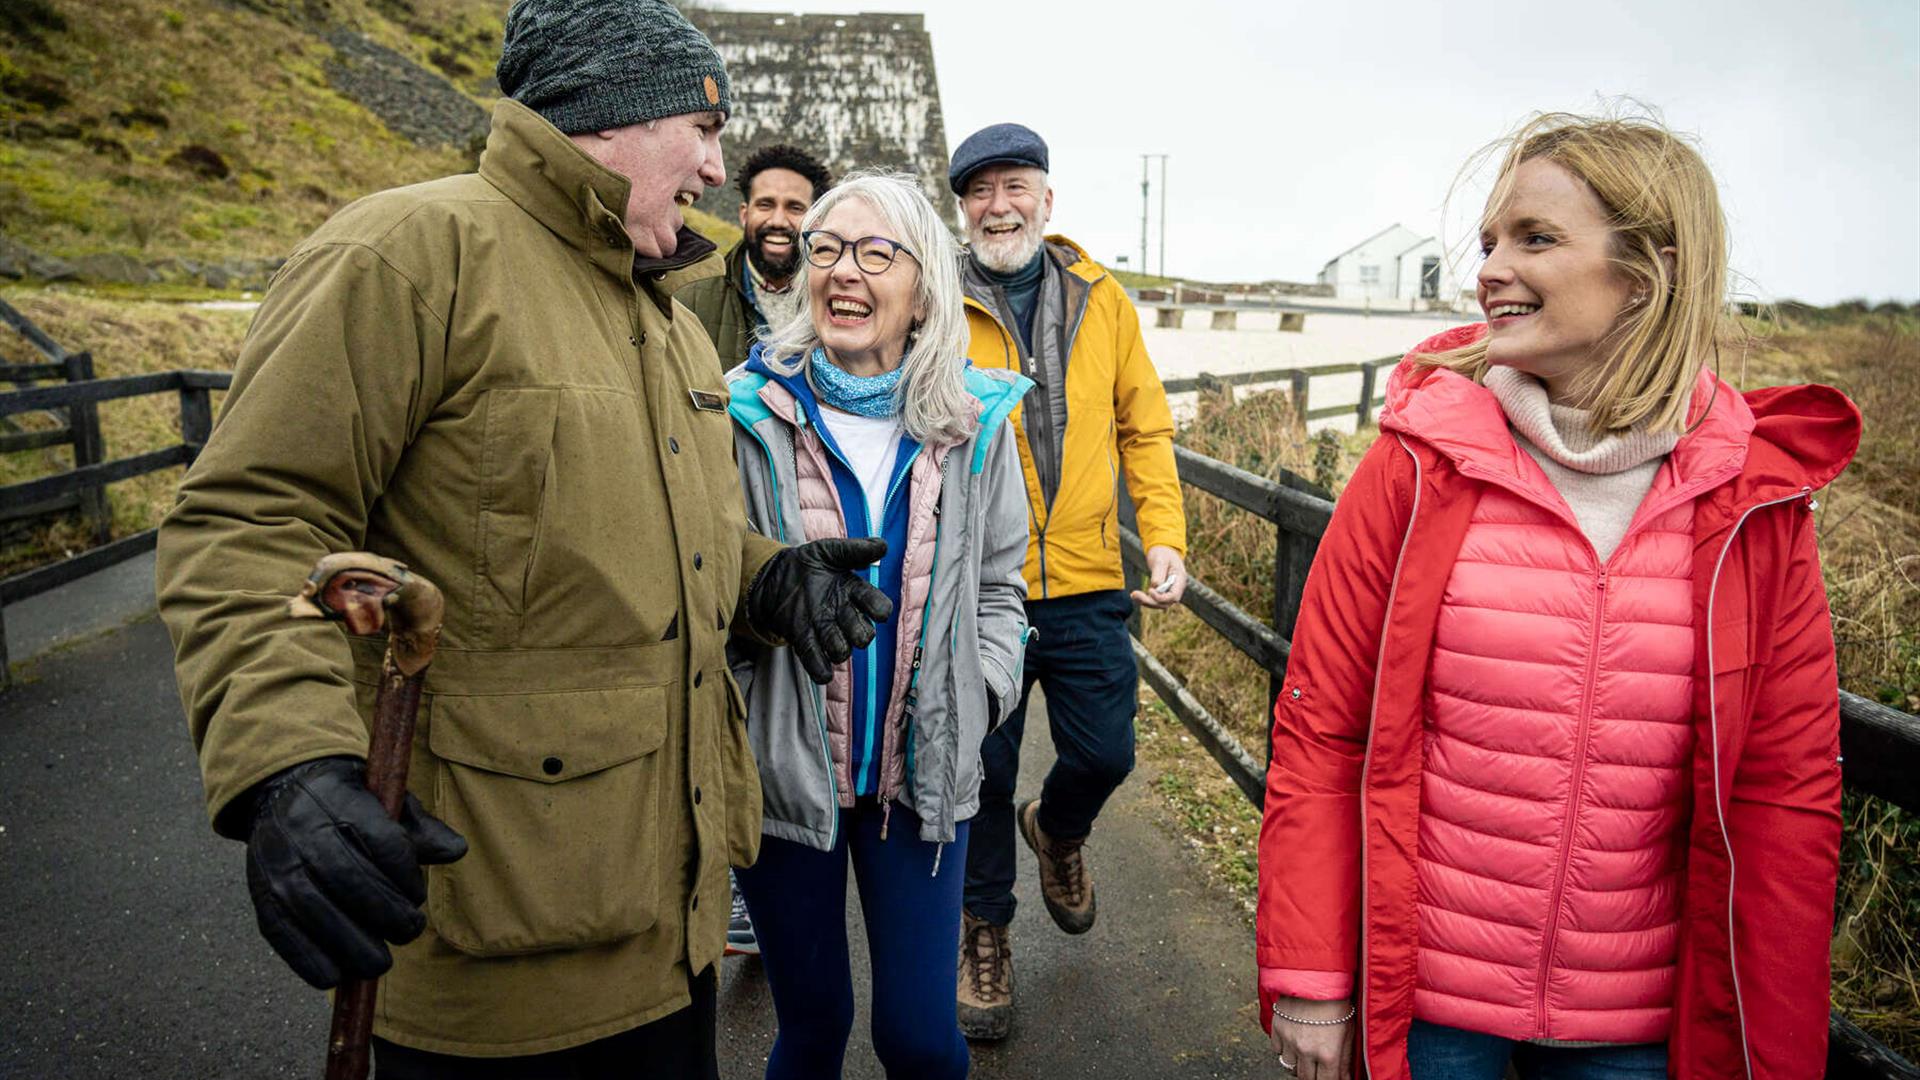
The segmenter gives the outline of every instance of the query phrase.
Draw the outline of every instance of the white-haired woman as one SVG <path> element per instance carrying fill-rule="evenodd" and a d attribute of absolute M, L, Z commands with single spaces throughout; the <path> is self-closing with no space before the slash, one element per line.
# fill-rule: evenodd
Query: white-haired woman
<path fill-rule="evenodd" d="M 945 225 L 918 187 L 904 177 L 869 173 L 850 177 L 815 203 L 801 225 L 808 269 L 800 312 L 728 376 L 741 475 L 753 527 L 786 542 L 842 537 L 886 551 L 866 572 L 897 612 L 820 687 L 786 648 L 745 646 L 734 655 L 764 795 L 763 840 L 757 864 L 737 874 L 756 929 L 780 1024 L 767 1077 L 838 1077 L 854 1014 L 844 912 L 848 860 L 859 888 L 873 971 L 873 1043 L 888 1075 L 926 1080 L 964 1077 L 969 1055 L 956 1023 L 954 942 L 958 939 L 968 820 L 978 807 L 979 744 L 1018 698 L 1025 631 L 1022 567 L 1027 541 L 1025 495 L 1008 416 L 1030 384 L 1023 377 L 968 368 L 957 251 Z"/>

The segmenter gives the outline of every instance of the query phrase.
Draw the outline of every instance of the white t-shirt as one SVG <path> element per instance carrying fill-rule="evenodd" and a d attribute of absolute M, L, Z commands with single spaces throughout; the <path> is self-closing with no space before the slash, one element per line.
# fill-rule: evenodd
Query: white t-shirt
<path fill-rule="evenodd" d="M 880 532 L 889 482 L 894 468 L 904 424 L 899 416 L 872 418 L 844 412 L 823 405 L 820 409 L 822 421 L 853 471 L 864 492 L 868 525 L 875 536 Z"/>

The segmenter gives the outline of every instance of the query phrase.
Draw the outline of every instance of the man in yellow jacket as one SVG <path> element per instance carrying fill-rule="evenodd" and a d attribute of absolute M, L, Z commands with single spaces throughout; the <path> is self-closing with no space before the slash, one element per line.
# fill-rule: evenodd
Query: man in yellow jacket
<path fill-rule="evenodd" d="M 970 244 L 964 281 L 973 365 L 1016 370 L 1035 381 L 1014 418 L 1029 500 L 1029 546 L 1025 568 L 1030 627 L 1022 705 L 982 746 L 984 780 L 969 847 L 958 1008 L 963 1031 L 977 1040 L 1003 1038 L 1013 1019 L 1013 977 L 1008 927 L 1014 912 L 1014 829 L 1039 857 L 1043 901 L 1056 924 L 1067 933 L 1084 933 L 1095 921 L 1094 890 L 1083 847 L 1101 807 L 1133 767 L 1137 675 L 1126 624 L 1134 604 L 1162 609 L 1178 602 L 1184 590 L 1185 518 L 1172 448 L 1172 421 L 1165 393 L 1144 347 L 1135 310 L 1120 284 L 1070 240 L 1042 232 L 1052 211 L 1047 145 L 1021 124 L 998 124 L 971 135 L 953 155 L 948 178 L 966 213 Z M 1038 798 L 1012 806 L 1027 694 L 1036 681 L 1044 688 L 1057 757 Z M 1151 583 L 1128 596 L 1120 559 L 1118 510 L 1123 480 L 1134 502 Z"/>

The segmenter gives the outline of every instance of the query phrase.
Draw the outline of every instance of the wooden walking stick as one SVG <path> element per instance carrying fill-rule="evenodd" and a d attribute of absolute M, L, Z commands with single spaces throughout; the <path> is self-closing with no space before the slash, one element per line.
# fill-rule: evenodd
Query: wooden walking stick
<path fill-rule="evenodd" d="M 433 657 L 441 627 L 444 603 L 440 590 L 398 561 L 360 552 L 330 555 L 320 560 L 287 609 L 293 617 L 342 621 L 353 634 L 370 635 L 385 629 L 388 636 L 377 694 L 366 771 L 366 784 L 390 818 L 399 819 L 403 804 L 415 722 L 426 669 Z M 369 1071 L 369 1047 L 377 980 L 349 980 L 336 989 L 324 1080 L 365 1080 Z"/>

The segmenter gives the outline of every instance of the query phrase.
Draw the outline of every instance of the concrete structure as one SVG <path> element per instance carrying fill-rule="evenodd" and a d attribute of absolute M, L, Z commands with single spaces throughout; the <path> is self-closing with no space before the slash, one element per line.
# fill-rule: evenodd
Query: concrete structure
<path fill-rule="evenodd" d="M 1364 300 L 1412 310 L 1451 300 L 1457 291 L 1447 270 L 1444 251 L 1436 236 L 1422 236 L 1397 222 L 1328 261 L 1316 278 L 1321 285 L 1331 286 L 1337 299 Z"/>
<path fill-rule="evenodd" d="M 730 176 L 756 148 L 775 143 L 792 143 L 822 158 L 837 177 L 854 168 L 882 166 L 913 173 L 942 215 L 954 221 L 957 206 L 946 184 L 947 145 L 931 42 L 921 14 L 805 14 L 716 10 L 692 7 L 685 14 L 710 37 L 726 61 L 736 105 L 725 138 L 729 184 L 702 197 L 700 207 L 732 224 L 741 200 Z"/>

